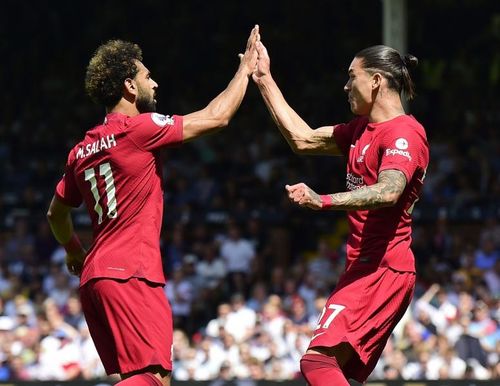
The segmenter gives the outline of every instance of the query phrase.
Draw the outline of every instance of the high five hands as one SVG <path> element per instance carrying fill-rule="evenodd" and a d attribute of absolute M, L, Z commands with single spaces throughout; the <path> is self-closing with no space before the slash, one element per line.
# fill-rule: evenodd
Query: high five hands
<path fill-rule="evenodd" d="M 267 50 L 260 40 L 260 36 L 259 25 L 255 25 L 251 32 L 247 42 L 246 50 L 244 54 L 239 53 L 240 62 L 240 66 L 248 75 L 252 75 L 253 80 L 257 83 L 263 76 L 270 74 L 270 59 Z"/>
<path fill-rule="evenodd" d="M 251 32 L 249 37 L 247 43 L 246 49 L 244 54 L 239 53 L 240 63 L 240 69 L 246 73 L 249 77 L 253 74 L 257 67 L 258 53 L 257 49 L 257 45 L 260 41 L 259 26 L 255 25 Z"/>
<path fill-rule="evenodd" d="M 253 80 L 257 83 L 265 76 L 270 74 L 270 58 L 266 48 L 260 40 L 256 42 L 256 49 L 258 56 L 257 65 L 254 71 L 252 76 Z"/>

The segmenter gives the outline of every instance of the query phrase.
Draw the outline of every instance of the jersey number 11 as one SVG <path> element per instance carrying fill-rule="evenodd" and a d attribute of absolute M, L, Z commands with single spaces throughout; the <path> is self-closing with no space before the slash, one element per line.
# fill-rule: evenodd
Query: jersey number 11
<path fill-rule="evenodd" d="M 105 182 L 105 190 L 107 198 L 107 217 L 112 219 L 117 217 L 117 204 L 115 194 L 116 189 L 115 188 L 113 174 L 109 163 L 105 163 L 98 166 L 99 171 L 99 175 L 103 177 Z M 95 201 L 94 209 L 98 216 L 98 224 L 101 224 L 103 220 L 103 209 L 99 202 L 101 199 L 97 186 L 97 182 L 94 167 L 89 169 L 85 170 L 85 181 L 89 181 L 91 191 Z"/>

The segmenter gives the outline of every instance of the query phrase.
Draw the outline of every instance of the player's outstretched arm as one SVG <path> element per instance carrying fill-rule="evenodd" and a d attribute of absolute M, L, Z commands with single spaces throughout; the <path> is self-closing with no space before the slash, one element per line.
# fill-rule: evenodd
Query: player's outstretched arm
<path fill-rule="evenodd" d="M 47 218 L 55 238 L 65 249 L 67 253 L 66 260 L 67 267 L 70 273 L 79 276 L 81 273 L 86 254 L 86 250 L 82 247 L 77 235 L 74 232 L 73 223 L 71 217 L 71 207 L 64 204 L 54 196 L 49 207 L 47 214 Z"/>
<path fill-rule="evenodd" d="M 252 77 L 255 82 L 258 86 L 267 107 L 274 121 L 294 152 L 301 154 L 319 154 L 340 155 L 341 153 L 336 144 L 333 137 L 333 126 L 325 126 L 314 130 L 289 106 L 279 88 L 271 75 L 270 68 L 270 59 L 266 48 L 261 41 L 257 42 L 258 62 L 257 67 Z"/>
<path fill-rule="evenodd" d="M 304 183 L 300 183 L 293 185 L 286 185 L 286 189 L 290 200 L 300 206 L 316 210 L 370 210 L 385 207 L 394 206 L 398 201 L 406 186 L 406 177 L 401 171 L 395 170 L 386 170 L 379 173 L 377 184 L 363 187 L 352 191 L 324 195 L 320 195 L 315 192 Z"/>
<path fill-rule="evenodd" d="M 235 75 L 226 88 L 203 109 L 187 115 L 183 116 L 183 140 L 186 141 L 211 132 L 217 129 L 227 126 L 229 122 L 239 107 L 244 96 L 248 85 L 249 79 L 255 68 L 257 63 L 257 57 L 256 44 L 260 37 L 258 24 L 252 30 L 248 39 L 246 49 L 244 54 L 239 54 L 240 60 L 240 65 Z"/>

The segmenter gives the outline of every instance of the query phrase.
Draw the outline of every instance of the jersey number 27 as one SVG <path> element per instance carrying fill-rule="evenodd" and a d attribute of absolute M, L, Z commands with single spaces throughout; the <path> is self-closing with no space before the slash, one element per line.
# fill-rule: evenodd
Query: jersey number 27
<path fill-rule="evenodd" d="M 327 306 L 329 307 L 324 307 L 320 316 L 318 320 L 318 324 L 315 329 L 322 329 L 320 328 L 328 329 L 333 320 L 340 312 L 346 308 L 344 305 L 335 304 L 331 304 Z M 323 321 L 324 316 L 326 316 L 327 314 L 326 320 Z"/>
<path fill-rule="evenodd" d="M 107 217 L 112 219 L 117 217 L 117 203 L 115 195 L 116 190 L 115 188 L 113 174 L 109 163 L 104 163 L 95 168 L 99 170 L 99 176 L 104 177 L 105 187 L 105 191 L 107 198 Z M 101 196 L 98 190 L 96 175 L 94 168 L 85 169 L 85 181 L 89 181 L 91 191 L 95 201 L 94 209 L 98 216 L 98 224 L 101 224 L 103 220 L 103 209 L 100 204 Z"/>

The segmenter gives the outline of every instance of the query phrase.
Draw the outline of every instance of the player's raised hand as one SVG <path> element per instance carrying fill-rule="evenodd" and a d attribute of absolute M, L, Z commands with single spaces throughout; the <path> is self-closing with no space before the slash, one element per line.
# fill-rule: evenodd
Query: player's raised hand
<path fill-rule="evenodd" d="M 257 65 L 257 60 L 258 56 L 256 48 L 257 42 L 260 41 L 259 26 L 255 25 L 251 32 L 249 37 L 247 43 L 246 49 L 244 54 L 239 53 L 240 63 L 240 67 L 248 76 L 252 75 Z"/>
<path fill-rule="evenodd" d="M 311 209 L 318 210 L 322 209 L 322 202 L 320 196 L 305 184 L 303 183 L 299 183 L 294 185 L 286 185 L 285 187 L 287 191 L 289 199 L 294 203 L 302 207 L 306 207 Z"/>
<path fill-rule="evenodd" d="M 252 76 L 253 80 L 257 83 L 262 77 L 270 74 L 270 58 L 266 48 L 260 40 L 259 40 L 256 45 L 258 55 L 258 59 L 257 66 Z"/>

